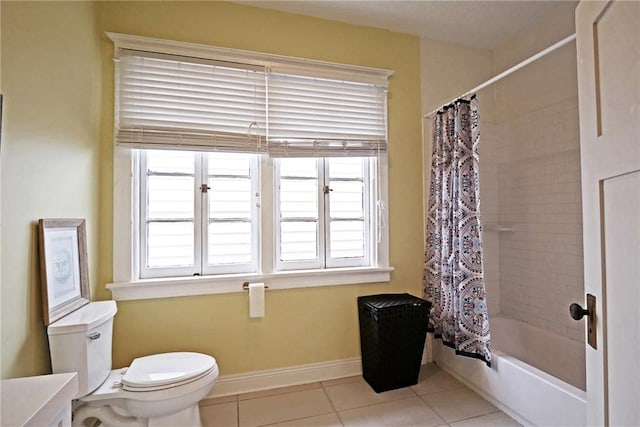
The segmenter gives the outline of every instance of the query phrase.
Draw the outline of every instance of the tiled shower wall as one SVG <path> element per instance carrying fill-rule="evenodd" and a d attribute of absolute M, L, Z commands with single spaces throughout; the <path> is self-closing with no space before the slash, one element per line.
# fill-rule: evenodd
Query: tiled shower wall
<path fill-rule="evenodd" d="M 573 302 L 583 302 L 583 265 L 578 106 L 576 97 L 525 115 L 494 124 L 482 122 L 481 159 L 481 193 L 488 306 L 491 314 L 499 313 L 504 316 L 520 320 L 577 341 L 584 341 L 584 320 L 577 322 L 569 317 L 568 306 Z"/>
<path fill-rule="evenodd" d="M 499 209 L 498 174 L 498 164 L 496 154 L 498 150 L 498 142 L 499 126 L 492 123 L 481 121 L 481 136 L 479 149 L 480 153 L 480 187 L 481 219 L 483 227 L 483 267 L 488 311 L 490 316 L 500 313 L 500 245 L 499 234 L 496 229 L 498 223 Z"/>

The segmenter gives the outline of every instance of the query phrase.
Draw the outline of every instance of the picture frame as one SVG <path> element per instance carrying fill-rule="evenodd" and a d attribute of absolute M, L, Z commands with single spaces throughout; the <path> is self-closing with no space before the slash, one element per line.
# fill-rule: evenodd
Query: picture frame
<path fill-rule="evenodd" d="M 2 138 L 2 127 L 3 109 L 3 100 L 4 96 L 1 92 L 0 95 L 0 155 L 1 157 Z"/>
<path fill-rule="evenodd" d="M 90 302 L 90 292 L 88 278 L 88 272 L 85 219 L 40 219 L 38 223 L 39 237 L 40 270 L 43 312 L 45 327 Z"/>

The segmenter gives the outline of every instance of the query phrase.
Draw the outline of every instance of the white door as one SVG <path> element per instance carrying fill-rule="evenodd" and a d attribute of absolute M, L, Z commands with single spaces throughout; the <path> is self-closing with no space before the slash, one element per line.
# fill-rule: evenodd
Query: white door
<path fill-rule="evenodd" d="M 640 1 L 583 1 L 576 8 L 576 15 L 582 179 L 585 293 L 596 296 L 595 316 L 597 348 L 586 346 L 588 423 L 595 426 L 640 426 Z"/>

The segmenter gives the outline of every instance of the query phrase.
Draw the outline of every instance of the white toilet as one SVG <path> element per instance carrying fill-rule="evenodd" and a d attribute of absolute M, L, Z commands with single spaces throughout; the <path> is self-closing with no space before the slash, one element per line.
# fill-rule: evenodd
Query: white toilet
<path fill-rule="evenodd" d="M 111 359 L 113 320 L 117 310 L 115 301 L 90 302 L 48 326 L 50 353 L 54 373 L 77 372 L 79 385 L 78 400 L 74 412 L 73 425 L 83 425 L 85 418 L 96 417 L 104 426 L 201 426 L 198 403 L 211 391 L 219 373 L 215 358 L 204 354 L 184 352 L 156 354 L 135 359 L 130 367 L 111 370 Z"/>

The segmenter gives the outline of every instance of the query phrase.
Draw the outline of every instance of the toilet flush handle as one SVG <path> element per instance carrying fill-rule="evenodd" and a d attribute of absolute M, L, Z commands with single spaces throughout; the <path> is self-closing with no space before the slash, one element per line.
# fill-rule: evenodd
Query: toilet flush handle
<path fill-rule="evenodd" d="M 101 334 L 99 332 L 96 332 L 89 334 L 88 337 L 90 340 L 96 340 L 100 338 Z"/>

